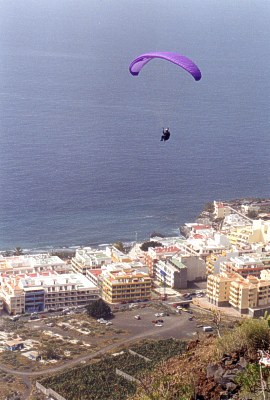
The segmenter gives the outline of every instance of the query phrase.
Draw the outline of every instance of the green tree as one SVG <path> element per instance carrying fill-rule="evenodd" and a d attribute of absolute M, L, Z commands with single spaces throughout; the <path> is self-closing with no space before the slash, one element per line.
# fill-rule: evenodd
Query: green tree
<path fill-rule="evenodd" d="M 258 215 L 258 212 L 254 210 L 252 210 L 252 209 L 248 211 L 247 216 L 251 219 L 256 219 Z"/>
<path fill-rule="evenodd" d="M 213 213 L 214 211 L 214 204 L 213 202 L 210 202 L 206 203 L 204 207 L 204 211 L 206 211 L 210 213 Z"/>
<path fill-rule="evenodd" d="M 141 250 L 144 251 L 148 251 L 148 248 L 153 247 L 162 247 L 162 243 L 154 241 L 146 241 L 148 242 L 144 242 L 140 247 Z"/>
<path fill-rule="evenodd" d="M 45 345 L 41 345 L 39 349 L 39 355 L 43 358 L 47 360 L 51 360 L 53 359 L 57 360 L 61 358 L 59 346 L 58 346 L 55 344 L 43 344 Z"/>
<path fill-rule="evenodd" d="M 115 248 L 122 252 L 124 252 L 125 248 L 124 250 L 124 246 L 122 242 L 120 241 L 116 241 L 113 245 Z"/>
<path fill-rule="evenodd" d="M 109 318 L 112 316 L 112 312 L 110 307 L 109 306 L 104 300 L 100 299 L 90 303 L 87 307 L 87 311 L 88 315 L 94 318 Z"/>

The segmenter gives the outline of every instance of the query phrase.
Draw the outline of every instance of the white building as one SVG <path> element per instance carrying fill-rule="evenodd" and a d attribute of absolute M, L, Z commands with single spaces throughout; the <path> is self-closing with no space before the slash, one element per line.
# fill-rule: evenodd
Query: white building
<path fill-rule="evenodd" d="M 57 256 L 53 256 L 49 254 L 45 253 L 45 254 L 28 255 L 24 255 L 5 257 L 0 257 L 0 274 L 27 274 L 40 272 L 55 271 L 59 273 L 67 273 L 71 272 L 71 268 L 69 264 L 68 264 Z"/>
<path fill-rule="evenodd" d="M 155 268 L 155 278 L 163 285 L 167 286 L 171 288 L 183 289 L 187 288 L 187 267 L 180 262 L 172 263 L 173 262 L 159 260 L 155 265 L 154 270 Z"/>
<path fill-rule="evenodd" d="M 205 260 L 208 255 L 213 253 L 214 254 L 219 254 L 227 248 L 227 246 L 225 245 L 220 244 L 219 242 L 214 239 L 209 237 L 210 238 L 203 238 L 205 239 L 197 238 L 187 239 L 186 243 L 186 247 L 189 249 L 191 254 L 195 255 L 195 254 L 199 256 Z"/>
<path fill-rule="evenodd" d="M 71 262 L 73 271 L 77 273 L 81 273 L 86 276 L 87 269 L 93 269 L 95 268 L 100 269 L 102 265 L 108 264 L 112 262 L 112 259 L 110 255 L 106 254 L 106 252 L 102 250 L 93 249 L 90 247 L 86 247 L 76 250 L 75 258 L 73 257 Z"/>
<path fill-rule="evenodd" d="M 48 311 L 50 309 L 55 309 L 64 308 L 72 306 L 81 306 L 86 305 L 90 302 L 99 298 L 99 289 L 94 285 L 82 274 L 57 274 L 57 272 L 42 272 L 44 273 L 13 275 L 2 275 L 1 280 L 0 295 L 3 299 L 4 307 L 9 314 L 18 314 L 37 311 L 36 312 Z"/>

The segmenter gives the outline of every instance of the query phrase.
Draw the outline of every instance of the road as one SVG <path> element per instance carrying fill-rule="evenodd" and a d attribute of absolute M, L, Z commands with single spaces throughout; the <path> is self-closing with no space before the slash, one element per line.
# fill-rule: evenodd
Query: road
<path fill-rule="evenodd" d="M 56 367 L 52 367 L 45 370 L 39 371 L 21 371 L 14 369 L 9 368 L 3 365 L 0 365 L 0 370 L 1 370 L 9 374 L 15 375 L 21 377 L 27 377 L 27 378 L 43 376 L 50 374 L 61 372 L 66 369 L 73 367 L 85 361 L 87 361 L 104 354 L 111 350 L 116 349 L 120 346 L 124 345 L 130 342 L 136 341 L 142 339 L 149 338 L 152 336 L 156 336 L 157 332 L 153 332 L 153 329 L 149 329 L 138 334 L 129 336 L 122 339 L 119 342 L 111 344 L 102 348 L 102 349 L 93 353 L 70 360 L 66 361 L 65 364 Z M 162 326 L 162 332 L 164 333 L 171 330 L 171 326 Z M 183 321 L 183 323 L 187 321 Z"/>

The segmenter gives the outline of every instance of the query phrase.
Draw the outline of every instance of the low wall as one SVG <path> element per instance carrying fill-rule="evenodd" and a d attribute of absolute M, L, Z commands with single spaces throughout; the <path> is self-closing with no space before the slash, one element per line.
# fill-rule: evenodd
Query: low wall
<path fill-rule="evenodd" d="M 124 377 L 127 380 L 133 382 L 139 383 L 141 382 L 132 376 L 118 369 L 115 370 L 115 371 L 117 375 Z"/>
<path fill-rule="evenodd" d="M 60 395 L 52 389 L 50 388 L 46 388 L 41 384 L 37 381 L 36 384 L 36 388 L 46 395 L 47 396 L 49 396 L 55 399 L 56 400 L 67 400 L 62 396 Z"/>
<path fill-rule="evenodd" d="M 151 360 L 149 358 L 145 357 L 140 354 L 135 352 L 136 351 L 129 350 L 129 353 L 133 355 L 137 356 L 143 359 L 147 362 L 150 362 Z"/>

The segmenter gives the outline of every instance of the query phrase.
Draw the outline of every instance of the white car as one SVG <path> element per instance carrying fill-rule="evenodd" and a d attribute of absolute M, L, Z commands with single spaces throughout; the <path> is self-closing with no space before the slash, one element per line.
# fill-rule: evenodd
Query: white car
<path fill-rule="evenodd" d="M 155 313 L 156 318 L 157 317 L 161 316 L 160 313 Z"/>
<path fill-rule="evenodd" d="M 155 326 L 158 327 L 162 327 L 164 325 L 161 323 L 156 323 Z"/>

